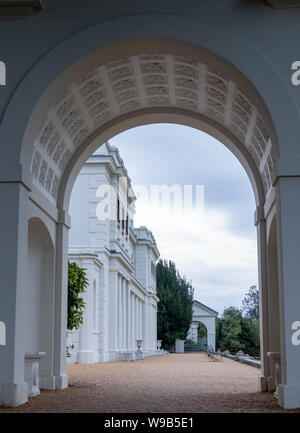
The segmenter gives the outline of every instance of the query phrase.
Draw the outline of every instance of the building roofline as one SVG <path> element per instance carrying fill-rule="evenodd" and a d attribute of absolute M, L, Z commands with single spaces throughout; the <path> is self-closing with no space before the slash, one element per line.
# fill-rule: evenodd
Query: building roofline
<path fill-rule="evenodd" d="M 218 316 L 219 313 L 216 311 L 209 307 L 197 300 L 193 300 L 193 303 L 199 306 L 208 312 L 217 316 Z"/>

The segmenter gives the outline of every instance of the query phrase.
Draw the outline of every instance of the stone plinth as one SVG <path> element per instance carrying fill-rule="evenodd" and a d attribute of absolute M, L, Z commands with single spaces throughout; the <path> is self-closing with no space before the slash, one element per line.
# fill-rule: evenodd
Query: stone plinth
<path fill-rule="evenodd" d="M 40 394 L 39 383 L 39 366 L 40 360 L 47 354 L 44 352 L 31 352 L 29 353 L 25 353 L 25 369 L 24 373 L 25 379 L 28 385 L 28 396 L 32 397 Z"/>

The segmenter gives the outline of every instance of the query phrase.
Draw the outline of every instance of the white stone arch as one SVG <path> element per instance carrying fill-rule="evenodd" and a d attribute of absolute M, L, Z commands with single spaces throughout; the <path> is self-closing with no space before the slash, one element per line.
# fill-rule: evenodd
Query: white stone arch
<path fill-rule="evenodd" d="M 273 169 L 278 156 L 276 135 L 268 110 L 254 88 L 239 72 L 225 61 L 202 49 L 185 44 L 176 43 L 177 56 L 171 43 L 156 41 L 156 53 L 153 54 L 153 45 L 149 54 L 130 55 L 121 58 L 112 56 L 113 48 L 108 56 L 106 52 L 82 60 L 68 71 L 74 81 L 66 84 L 63 76 L 57 80 L 41 98 L 35 109 L 25 133 L 22 158 L 32 175 L 34 185 L 51 201 L 55 204 L 59 195 L 64 188 L 64 173 L 66 169 L 67 178 L 78 159 L 86 158 L 92 153 L 94 137 L 98 137 L 97 148 L 101 142 L 101 134 L 107 137 L 130 127 L 142 124 L 166 121 L 191 124 L 220 138 L 237 156 L 245 168 L 252 184 L 258 205 L 263 204 L 265 195 L 271 190 Z M 63 96 L 60 100 L 50 103 L 49 93 L 56 96 L 59 91 Z M 123 47 L 122 52 L 134 53 L 133 47 Z M 134 51 L 141 52 L 136 46 Z"/>
<path fill-rule="evenodd" d="M 56 221 L 55 262 L 56 273 L 55 300 L 56 304 L 55 323 L 54 363 L 56 372 L 55 387 L 61 388 L 67 385 L 65 370 L 66 290 L 67 280 L 66 265 L 67 243 L 67 231 L 70 224 L 67 213 L 70 192 L 77 173 L 85 159 L 102 143 L 116 133 L 131 127 L 149 123 L 165 121 L 184 124 L 201 129 L 220 139 L 237 156 L 244 167 L 253 186 L 257 207 L 255 219 L 258 229 L 260 260 L 260 291 L 265 294 L 267 285 L 265 207 L 275 198 L 272 178 L 276 176 L 276 166 L 279 153 L 274 125 L 267 106 L 259 92 L 242 73 L 227 60 L 199 46 L 173 40 L 148 40 L 125 42 L 114 47 L 110 46 L 81 59 L 58 77 L 41 96 L 46 87 L 37 86 L 36 101 L 29 100 L 32 111 L 25 109 L 20 113 L 17 103 L 27 96 L 34 79 L 38 79 L 37 70 L 45 71 L 45 65 L 49 65 L 49 56 L 40 61 L 15 92 L 4 114 L 0 132 L 6 139 L 11 138 L 14 145 L 6 151 L 6 161 L 10 169 L 5 168 L 1 171 L 2 179 L 10 184 L 12 180 L 18 185 L 9 186 L 16 201 L 20 195 L 23 204 L 30 198 Z M 135 82 L 137 93 L 128 100 L 122 100 L 123 94 L 130 95 L 131 87 L 120 91 L 114 84 L 121 82 L 124 69 Z M 10 377 L 17 378 L 23 395 L 17 401 L 24 402 L 25 389 L 12 359 L 13 347 L 8 348 L 6 365 Z M 24 258 L 26 243 L 21 235 L 16 237 L 11 257 L 16 257 L 20 249 Z M 94 72 L 100 89 L 92 89 L 97 95 L 81 93 L 82 88 L 93 86 Z M 294 120 L 297 114 L 291 112 L 292 103 L 283 91 L 283 104 Z M 281 229 L 289 216 L 284 210 L 278 217 Z M 102 88 L 110 93 L 108 106 L 103 105 Z M 24 265 L 20 259 L 17 263 L 19 275 L 24 275 Z M 287 198 L 288 185 L 286 178 L 280 186 Z M 146 83 L 148 75 L 160 77 L 158 82 Z M 263 329 L 268 333 L 269 319 L 262 317 Z M 286 389 L 284 383 L 280 401 L 284 406 Z M 196 83 L 197 90 L 184 84 L 178 77 L 185 79 L 185 83 Z M 21 133 L 19 154 L 14 146 Z M 53 50 L 50 56 L 55 61 L 54 53 L 66 47 L 63 43 L 57 51 Z M 298 192 L 298 180 L 293 181 L 293 191 Z M 286 351 L 292 358 L 296 356 L 288 345 Z M 16 225 L 23 234 L 21 218 Z M 268 342 L 266 338 L 263 345 L 265 357 Z M 271 70 L 269 84 L 274 82 L 274 74 Z M 284 333 L 282 345 L 287 346 L 287 337 Z M 113 108 L 113 116 L 103 114 L 110 112 L 110 104 Z M 280 82 L 277 91 L 282 95 L 282 87 Z M 286 259 L 283 264 L 285 273 L 288 267 Z M 275 105 L 269 104 L 276 117 Z M 280 121 L 277 126 L 283 139 Z M 95 61 L 92 72 L 87 68 Z M 148 69 L 147 63 L 154 65 L 154 69 Z M 90 107 L 87 102 L 90 98 L 94 101 Z M 290 233 L 284 232 L 284 236 L 293 238 Z M 12 159 L 16 154 L 20 156 L 20 160 Z M 297 125 L 293 124 L 290 130 L 295 131 Z M 262 375 L 265 381 L 267 373 L 263 370 Z M 146 92 L 154 87 L 154 94 Z M 168 97 L 164 92 L 163 88 L 168 88 Z M 15 285 L 20 292 L 20 282 Z M 167 84 L 162 80 L 167 76 Z M 64 157 L 69 148 L 70 154 Z M 49 124 L 53 120 L 54 128 Z M 285 168 L 281 165 L 282 174 Z"/>
<path fill-rule="evenodd" d="M 197 329 L 200 322 L 206 327 L 207 333 L 207 346 L 208 350 L 211 347 L 214 351 L 216 350 L 215 343 L 216 334 L 215 325 L 215 320 L 219 313 L 196 300 L 193 300 L 193 308 L 192 321 L 188 337 L 195 341 L 195 333 L 197 336 Z"/>

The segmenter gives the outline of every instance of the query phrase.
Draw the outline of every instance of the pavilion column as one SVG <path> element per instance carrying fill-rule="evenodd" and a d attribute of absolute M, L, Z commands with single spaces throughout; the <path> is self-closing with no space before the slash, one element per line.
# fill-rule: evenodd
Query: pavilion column
<path fill-rule="evenodd" d="M 143 339 L 143 347 L 144 349 L 145 339 L 144 341 L 143 330 L 143 303 L 141 299 L 140 301 L 140 339 Z"/>
<path fill-rule="evenodd" d="M 67 316 L 68 294 L 68 237 L 70 225 L 67 214 L 62 209 L 59 213 L 59 220 L 56 227 L 56 261 L 55 266 L 56 272 L 56 276 L 55 280 L 56 284 L 55 290 L 54 343 L 54 365 L 55 387 L 58 389 L 65 389 L 68 385 L 68 378 L 66 372 L 66 354 L 67 338 L 66 334 L 67 330 Z"/>
<path fill-rule="evenodd" d="M 277 227 L 275 210 L 276 206 L 274 206 L 273 210 L 268 217 L 267 221 L 267 225 L 270 226 L 268 240 L 268 254 L 267 258 L 268 262 L 268 298 L 269 308 L 268 312 L 269 316 L 269 351 L 273 354 L 280 354 L 280 323 L 279 300 L 278 262 L 277 245 L 277 240 L 276 231 Z M 278 362 L 276 358 L 271 357 L 270 362 L 270 376 L 268 382 L 268 392 L 275 391 L 277 385 L 280 380 L 278 369 Z"/>
<path fill-rule="evenodd" d="M 276 184 L 276 197 L 277 219 L 279 276 L 279 298 L 280 320 L 281 333 L 280 337 L 281 355 L 281 384 L 278 385 L 278 401 L 279 405 L 287 409 L 300 407 L 300 373 L 299 373 L 300 361 L 300 253 L 300 176 L 298 177 L 279 177 Z"/>
<path fill-rule="evenodd" d="M 93 279 L 91 271 L 90 264 L 82 262 L 82 266 L 86 271 L 87 277 L 89 284 L 82 296 L 85 303 L 86 307 L 83 313 L 83 323 L 80 327 L 80 348 L 78 354 L 78 362 L 81 364 L 86 364 L 93 363 L 94 359 L 92 347 L 93 314 L 92 314 L 94 306 L 93 305 Z"/>
<path fill-rule="evenodd" d="M 127 337 L 127 301 L 126 284 L 126 280 L 124 277 L 122 280 L 122 309 L 123 313 L 122 318 L 122 349 L 124 350 L 126 349 Z"/>
<path fill-rule="evenodd" d="M 138 306 L 137 304 L 138 312 L 138 339 L 141 339 L 141 301 L 139 297 L 138 299 Z"/>
<path fill-rule="evenodd" d="M 110 271 L 109 280 L 109 288 L 110 286 L 109 295 L 109 325 L 108 329 L 109 335 L 108 342 L 110 351 L 116 351 L 118 347 L 118 289 L 119 277 L 118 272 L 113 270 L 114 271 Z"/>
<path fill-rule="evenodd" d="M 255 215 L 255 224 L 257 227 L 258 260 L 259 267 L 258 271 L 259 281 L 259 299 L 260 321 L 260 338 L 261 360 L 261 367 L 260 388 L 262 392 L 268 391 L 268 379 L 270 375 L 270 363 L 267 354 L 269 350 L 269 325 L 268 302 L 268 287 L 267 264 L 267 252 L 266 229 L 266 221 L 264 217 L 264 210 L 263 206 L 258 206 Z"/>
<path fill-rule="evenodd" d="M 138 336 L 139 323 L 138 312 L 138 298 L 139 297 L 135 296 L 135 342 L 134 340 L 135 348 L 136 350 L 136 341 L 139 337 Z"/>
<path fill-rule="evenodd" d="M 130 302 L 131 304 L 131 296 L 130 285 L 128 281 L 126 283 L 127 307 L 127 350 L 130 350 L 131 348 L 131 307 Z"/>
<path fill-rule="evenodd" d="M 154 320 L 154 348 L 156 351 L 157 347 L 157 307 L 155 307 L 154 312 L 155 315 Z"/>
<path fill-rule="evenodd" d="M 149 297 L 147 296 L 145 297 L 144 310 L 144 315 L 145 313 L 144 322 L 144 348 L 145 350 L 149 350 L 149 329 L 150 331 L 149 324 Z"/>
<path fill-rule="evenodd" d="M 27 213 L 28 191 L 21 182 L 9 183 L 0 183 L 0 200 L 1 204 L 0 221 L 1 256 L 0 265 L 1 280 L 0 289 L 0 320 L 5 324 L 6 345 L 0 346 L 0 405 L 15 406 L 25 403 L 28 399 L 27 384 L 24 380 L 24 311 L 26 288 L 23 284 L 26 284 L 28 230 Z"/>
<path fill-rule="evenodd" d="M 118 287 L 117 312 L 117 348 L 119 351 L 122 347 L 122 297 L 121 299 L 122 292 L 122 288 L 121 284 L 122 280 L 120 275 L 118 275 Z"/>
<path fill-rule="evenodd" d="M 130 315 L 131 333 L 131 345 L 130 343 L 131 350 L 134 350 L 135 348 L 134 344 L 135 330 L 135 325 L 134 308 L 134 295 L 131 291 L 130 298 L 130 309 L 131 313 Z"/>

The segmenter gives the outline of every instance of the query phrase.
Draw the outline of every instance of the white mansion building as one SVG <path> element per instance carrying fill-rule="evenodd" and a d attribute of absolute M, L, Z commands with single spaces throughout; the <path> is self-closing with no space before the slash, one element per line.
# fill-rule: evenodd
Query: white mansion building
<path fill-rule="evenodd" d="M 161 353 L 157 348 L 157 326 L 156 263 L 160 255 L 153 235 L 146 227 L 134 228 L 135 197 L 131 187 L 131 182 L 118 150 L 106 143 L 91 156 L 81 170 L 74 186 L 70 204 L 70 211 L 72 222 L 69 245 L 69 260 L 86 269 L 89 285 L 83 296 L 86 306 L 82 324 L 79 329 L 68 333 L 68 346 L 74 346 L 69 351 L 71 356 L 67 361 L 73 363 L 91 363 L 124 360 L 132 360 Z M 137 351 L 137 340 L 141 340 L 142 350 Z"/>

